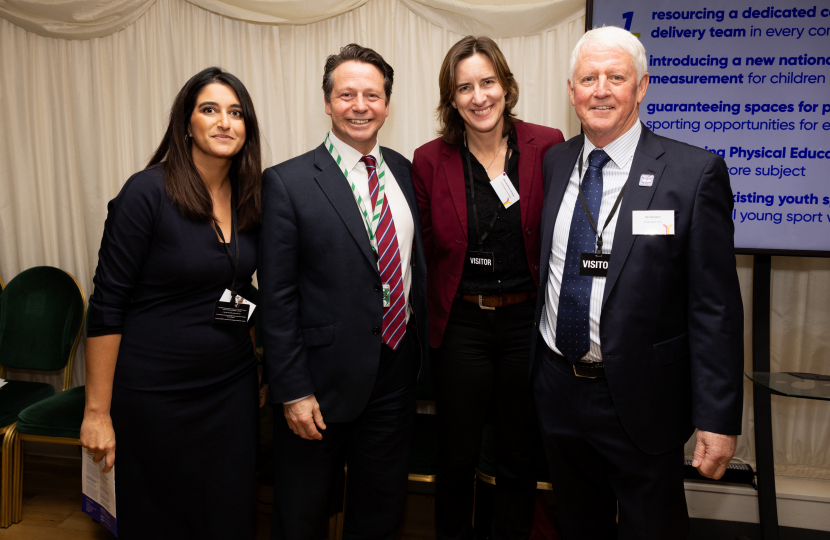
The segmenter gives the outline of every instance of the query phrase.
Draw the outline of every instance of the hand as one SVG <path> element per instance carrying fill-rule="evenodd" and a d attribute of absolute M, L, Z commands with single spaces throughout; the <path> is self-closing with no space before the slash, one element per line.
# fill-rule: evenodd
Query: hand
<path fill-rule="evenodd" d="M 81 446 L 89 452 L 94 454 L 93 461 L 97 463 L 104 459 L 105 461 L 103 472 L 107 473 L 113 468 L 115 459 L 115 436 L 110 415 L 107 413 L 92 413 L 86 410 L 81 428 L 80 437 Z"/>
<path fill-rule="evenodd" d="M 262 384 L 259 389 L 259 408 L 261 408 L 265 405 L 267 398 L 269 388 L 269 384 Z"/>
<path fill-rule="evenodd" d="M 736 450 L 737 435 L 724 435 L 698 430 L 697 439 L 692 465 L 698 469 L 699 473 L 705 477 L 718 480 L 722 477 Z"/>
<path fill-rule="evenodd" d="M 325 430 L 326 428 L 318 403 L 313 394 L 299 401 L 289 404 L 283 404 L 284 414 L 290 429 L 297 435 L 304 439 L 313 440 L 321 440 L 322 436 L 317 429 Z"/>

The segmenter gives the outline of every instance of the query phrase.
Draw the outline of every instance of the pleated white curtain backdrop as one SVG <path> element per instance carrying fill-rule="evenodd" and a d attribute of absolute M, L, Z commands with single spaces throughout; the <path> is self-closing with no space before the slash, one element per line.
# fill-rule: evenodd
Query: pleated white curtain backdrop
<path fill-rule="evenodd" d="M 511 25 L 496 25 L 493 7 L 459 0 L 330 0 L 326 5 L 341 12 L 335 16 L 306 25 L 247 22 L 213 12 L 257 4 L 243 1 L 123 0 L 120 13 L 102 17 L 112 33 L 82 41 L 68 22 L 63 27 L 43 20 L 23 22 L 4 12 L 12 2 L 0 2 L 0 112 L 0 266 L 0 274 L 7 282 L 24 269 L 39 265 L 54 265 L 75 274 L 89 295 L 108 204 L 131 174 L 143 168 L 161 138 L 173 97 L 189 77 L 207 66 L 219 65 L 241 78 L 253 96 L 265 141 L 263 165 L 269 166 L 318 146 L 330 124 L 322 106 L 322 66 L 326 56 L 353 41 L 377 49 L 396 70 L 390 115 L 381 133 L 381 142 L 410 157 L 416 147 L 435 137 L 438 69 L 448 48 L 468 31 L 492 28 L 491 36 L 511 35 L 512 21 L 523 21 L 523 4 L 560 18 L 558 25 L 547 22 L 542 34 L 497 38 L 520 85 L 519 118 L 559 128 L 568 137 L 579 133 L 579 123 L 568 101 L 566 87 L 568 56 L 584 29 L 584 12 L 573 13 L 573 0 L 507 2 L 502 15 Z M 830 316 L 826 305 L 830 295 L 830 260 L 776 257 L 773 261 L 773 370 L 826 372 L 830 354 Z M 830 478 L 830 408 L 826 403 L 773 398 L 776 468 L 784 474 Z M 739 440 L 738 456 L 753 462 L 751 384 L 746 383 L 744 433 Z M 738 267 L 746 313 L 751 314 L 751 256 L 739 256 Z M 83 348 L 74 364 L 73 385 L 84 383 Z M 9 377 L 57 383 L 58 377 L 12 372 Z M 747 370 L 750 365 L 750 320 L 746 320 Z M 42 19 L 53 11 L 32 9 L 27 16 Z M 120 27 L 114 17 L 128 19 L 140 9 L 141 15 Z M 17 25 L 37 24 L 48 29 L 28 31 Z M 38 35 L 43 34 L 69 34 L 70 40 Z M 65 20 L 77 20 L 79 14 L 66 12 Z M 541 28 L 528 26 L 525 34 L 538 33 Z M 360 6 L 343 12 L 344 5 Z"/>
<path fill-rule="evenodd" d="M 546 32 L 584 14 L 584 0 L 400 0 L 413 13 L 446 30 L 464 34 L 484 34 L 493 38 L 527 36 Z M 29 31 L 43 36 L 67 39 L 87 39 L 103 37 L 123 29 L 131 24 L 157 0 L 113 0 L 106 2 L 95 0 L 0 0 L 0 16 Z M 232 0 L 186 0 L 191 3 L 217 14 L 247 22 L 273 24 L 303 25 L 331 18 L 363 6 L 370 0 Z"/>

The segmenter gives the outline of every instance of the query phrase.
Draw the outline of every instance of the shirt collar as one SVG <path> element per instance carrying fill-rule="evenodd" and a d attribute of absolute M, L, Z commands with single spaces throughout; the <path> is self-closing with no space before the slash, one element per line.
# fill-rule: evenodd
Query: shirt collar
<path fill-rule="evenodd" d="M 362 154 L 351 146 L 337 138 L 333 131 L 329 131 L 329 139 L 340 155 L 342 168 L 350 172 L 361 162 Z M 369 155 L 375 158 L 377 164 L 380 164 L 380 152 L 377 140 Z"/>
<path fill-rule="evenodd" d="M 618 168 L 623 169 L 627 166 L 628 161 L 632 158 L 641 134 L 642 124 L 638 120 L 627 132 L 610 143 L 603 148 Z M 591 151 L 596 148 L 586 136 L 584 138 L 583 166 L 587 163 Z"/>

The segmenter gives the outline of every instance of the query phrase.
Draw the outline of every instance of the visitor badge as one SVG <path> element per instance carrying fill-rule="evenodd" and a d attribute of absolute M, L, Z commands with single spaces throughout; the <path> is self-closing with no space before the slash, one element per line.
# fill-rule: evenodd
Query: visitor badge
<path fill-rule="evenodd" d="M 581 253 L 580 256 L 580 270 L 579 274 L 582 276 L 607 277 L 611 254 Z"/>
<path fill-rule="evenodd" d="M 519 195 L 506 173 L 503 173 L 489 182 L 505 208 L 508 208 L 519 200 Z"/>
<path fill-rule="evenodd" d="M 477 273 L 489 273 L 494 272 L 494 252 L 472 251 L 467 251 L 465 265 L 466 271 L 471 271 Z"/>
<path fill-rule="evenodd" d="M 675 235 L 674 225 L 675 210 L 647 210 L 645 211 L 633 211 L 632 218 L 632 231 L 633 235 Z"/>

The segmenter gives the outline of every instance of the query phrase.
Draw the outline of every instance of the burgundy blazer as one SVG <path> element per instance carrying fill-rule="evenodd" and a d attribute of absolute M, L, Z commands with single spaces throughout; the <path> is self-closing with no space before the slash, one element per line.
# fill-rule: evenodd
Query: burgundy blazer
<path fill-rule="evenodd" d="M 424 246 L 427 263 L 429 327 L 430 347 L 438 347 L 441 343 L 452 303 L 458 288 L 468 244 L 467 207 L 462 159 L 458 147 L 444 143 L 440 137 L 418 148 L 413 155 L 412 170 L 422 224 Z M 538 288 L 540 253 L 540 220 L 544 195 L 542 169 L 542 163 L 548 149 L 565 140 L 559 130 L 524 122 L 515 122 L 519 152 L 519 202 L 528 264 Z"/>

